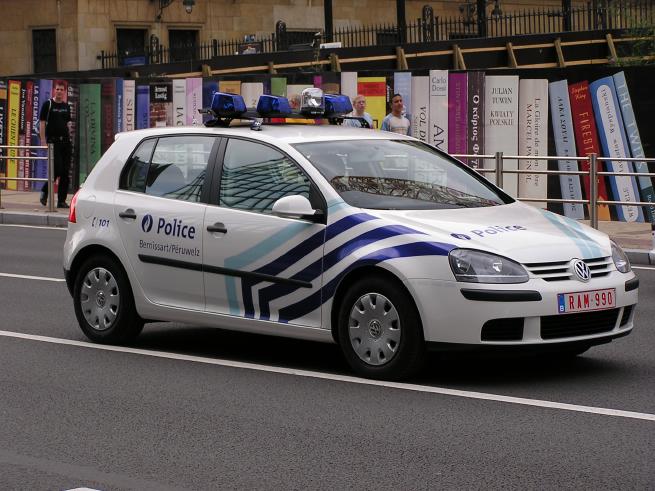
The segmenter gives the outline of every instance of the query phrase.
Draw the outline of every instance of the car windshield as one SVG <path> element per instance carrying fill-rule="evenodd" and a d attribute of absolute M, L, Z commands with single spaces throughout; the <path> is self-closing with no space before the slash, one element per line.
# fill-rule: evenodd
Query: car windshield
<path fill-rule="evenodd" d="M 513 201 L 510 197 L 500 193 L 471 170 L 423 143 L 410 140 L 348 140 L 338 141 L 302 143 L 294 145 L 323 175 L 347 203 L 358 207 L 376 209 L 443 209 L 485 207 L 505 204 Z"/>

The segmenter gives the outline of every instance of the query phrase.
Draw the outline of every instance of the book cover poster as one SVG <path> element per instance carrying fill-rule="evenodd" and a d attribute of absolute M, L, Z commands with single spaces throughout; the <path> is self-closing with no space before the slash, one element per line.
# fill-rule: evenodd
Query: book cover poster
<path fill-rule="evenodd" d="M 353 99 L 358 95 L 357 72 L 341 72 L 341 93 L 348 96 L 352 103 Z"/>
<path fill-rule="evenodd" d="M 495 75 L 485 77 L 485 154 L 494 154 L 499 151 L 506 155 L 517 155 L 518 149 L 518 76 L 509 76 Z M 518 193 L 518 179 L 517 174 L 508 174 L 502 176 L 502 188 L 509 194 L 515 197 Z M 518 170 L 518 161 L 514 159 L 503 159 L 503 168 L 509 170 Z M 493 182 L 496 182 L 496 172 L 491 173 L 485 173 L 485 177 Z M 495 168 L 495 160 L 485 160 L 485 168 Z"/>
<path fill-rule="evenodd" d="M 568 157 L 577 156 L 576 151 L 567 79 L 549 83 L 549 98 L 551 117 L 553 129 L 553 138 L 555 143 L 556 155 L 562 157 Z M 562 199 L 581 200 L 582 194 L 579 175 L 559 175 Z M 584 219 L 584 210 L 582 205 L 577 203 L 564 203 L 563 207 L 565 216 L 576 219 Z M 558 159 L 558 170 L 563 171 L 579 171 L 577 161 L 565 159 Z"/>
<path fill-rule="evenodd" d="M 254 82 L 252 83 L 242 83 L 241 88 L 241 94 L 243 98 L 247 108 L 252 109 L 256 108 L 260 96 L 263 95 L 264 91 L 263 83 L 259 82 Z"/>
<path fill-rule="evenodd" d="M 135 80 L 123 80 L 123 131 L 131 131 L 135 129 L 135 122 L 136 110 L 135 112 L 136 97 Z"/>
<path fill-rule="evenodd" d="M 210 108 L 212 101 L 214 93 L 219 90 L 219 86 L 217 80 L 207 79 L 202 79 L 202 108 Z M 211 116 L 207 114 L 202 114 L 202 123 L 204 123 L 211 119 Z"/>
<path fill-rule="evenodd" d="M 548 156 L 548 79 L 522 79 L 519 83 L 519 155 L 532 156 Z M 519 174 L 519 194 L 520 198 L 539 199 L 547 199 L 547 174 Z M 548 160 L 522 159 L 519 163 L 519 169 L 526 170 L 546 171 L 548 167 Z M 529 204 L 543 209 L 547 209 L 547 201 L 532 202 L 532 200 Z"/>
<path fill-rule="evenodd" d="M 271 95 L 287 97 L 287 81 L 285 77 L 271 77 Z"/>
<path fill-rule="evenodd" d="M 0 79 L 0 145 L 6 145 L 7 119 L 7 83 Z M 0 177 L 6 177 L 6 167 L 7 159 L 0 159 Z M 0 189 L 6 188 L 6 181 L 0 179 Z M 0 156 L 7 156 L 7 149 L 0 149 Z"/>
<path fill-rule="evenodd" d="M 136 129 L 144 129 L 150 127 L 150 89 L 149 85 L 136 85 Z"/>
<path fill-rule="evenodd" d="M 115 87 L 115 130 L 114 128 L 115 133 L 119 133 L 123 131 L 124 127 L 123 108 L 124 110 L 123 95 L 123 91 L 124 83 L 123 79 L 114 79 Z"/>
<path fill-rule="evenodd" d="M 202 109 L 202 78 L 187 78 L 187 99 L 186 103 L 187 111 L 187 116 L 186 125 L 197 125 L 201 124 L 202 119 L 198 109 Z"/>
<path fill-rule="evenodd" d="M 412 105 L 412 76 L 411 72 L 394 72 L 394 86 L 393 93 L 401 94 L 404 106 L 403 110 L 403 114 L 411 123 L 412 119 L 411 111 Z M 410 134 L 413 135 L 413 128 L 410 127 Z"/>
<path fill-rule="evenodd" d="M 374 128 L 380 128 L 382 121 L 386 115 L 386 98 L 387 94 L 386 81 L 386 77 L 358 77 L 358 93 L 362 95 L 366 98 L 367 106 L 367 112 L 373 117 Z"/>
<path fill-rule="evenodd" d="M 411 109 L 412 118 L 411 122 L 412 132 L 412 136 L 424 142 L 428 143 L 429 123 L 429 76 L 416 76 L 412 78 L 412 102 L 413 106 Z"/>
<path fill-rule="evenodd" d="M 34 80 L 33 85 L 32 110 L 32 119 L 30 141 L 29 145 L 36 146 L 41 145 L 39 131 L 39 120 L 41 103 L 42 101 L 40 91 L 40 80 Z M 39 167 L 42 161 L 38 160 L 33 160 L 32 163 L 33 173 L 32 177 L 38 178 L 40 171 Z M 37 181 L 32 181 L 30 187 L 32 191 L 40 190 L 44 183 Z M 36 149 L 30 149 L 30 156 L 35 157 L 40 157 L 42 153 L 45 155 L 45 151 L 41 151 Z"/>
<path fill-rule="evenodd" d="M 8 83 L 8 120 L 7 145 L 18 145 L 19 141 L 19 120 L 21 81 L 10 80 Z M 11 159 L 7 161 L 7 172 L 6 176 L 15 178 L 18 177 L 18 160 Z M 10 190 L 17 190 L 17 180 L 11 180 L 7 182 L 6 188 Z M 8 157 L 14 157 L 19 156 L 16 148 L 8 149 Z"/>
<path fill-rule="evenodd" d="M 172 98 L 173 126 L 186 126 L 186 79 L 174 79 L 172 83 L 173 99 Z"/>
<path fill-rule="evenodd" d="M 101 150 L 103 154 L 114 141 L 114 130 L 115 86 L 112 80 L 105 80 L 101 82 L 101 99 L 102 113 L 101 117 L 102 123 L 102 129 Z"/>
<path fill-rule="evenodd" d="M 471 155 L 482 155 L 484 147 L 484 90 L 485 73 L 481 71 L 468 72 L 468 132 L 467 136 L 468 144 L 468 149 L 467 153 Z M 479 157 L 472 157 L 467 159 L 469 166 L 475 169 L 483 168 L 483 159 Z"/>
<path fill-rule="evenodd" d="M 67 87 L 68 102 L 70 109 L 71 118 L 70 133 L 69 133 L 72 144 L 71 161 L 69 177 L 69 182 L 72 189 L 78 188 L 80 183 L 79 174 L 79 129 L 80 127 L 79 122 L 80 106 L 79 108 L 80 92 L 80 88 L 78 83 L 70 82 Z"/>
<path fill-rule="evenodd" d="M 450 73 L 448 85 L 449 89 L 448 118 L 449 133 L 448 150 L 449 154 L 466 154 L 468 150 L 468 73 Z"/>
<path fill-rule="evenodd" d="M 151 127 L 173 126 L 173 112 L 172 103 L 173 99 L 172 92 L 172 83 L 168 82 L 150 83 L 150 123 Z"/>
<path fill-rule="evenodd" d="M 93 168 L 101 155 L 101 88 L 100 84 L 80 84 L 80 107 L 84 108 L 80 113 L 79 121 L 80 125 L 80 182 L 84 182 L 89 173 Z"/>
<path fill-rule="evenodd" d="M 429 137 L 428 142 L 440 150 L 448 152 L 448 70 L 430 70 L 429 74 L 430 80 L 430 96 Z"/>
<path fill-rule="evenodd" d="M 627 139 L 631 152 L 632 158 L 645 158 L 645 154 L 643 148 L 639 130 L 637 124 L 626 79 L 623 71 L 613 75 L 616 91 L 620 107 Z M 651 203 L 655 201 L 652 179 L 648 176 L 638 176 L 636 178 L 641 194 L 642 200 Z M 645 207 L 647 221 L 651 223 L 655 223 L 655 205 L 652 204 Z M 649 173 L 647 162 L 633 162 L 635 172 L 640 173 Z"/>
<path fill-rule="evenodd" d="M 569 94 L 577 152 L 577 156 L 586 156 L 590 154 L 602 155 L 600 147 L 589 89 L 588 81 L 583 81 L 578 83 L 569 85 Z M 609 199 L 604 176 L 599 176 L 597 181 L 598 200 L 605 201 Z M 597 216 L 599 220 L 607 221 L 611 220 L 609 205 L 599 204 L 597 208 Z M 590 198 L 590 178 L 588 174 L 582 177 L 586 198 Z M 590 161 L 581 161 L 582 170 L 589 172 Z M 603 171 L 602 161 L 597 162 L 597 171 Z"/>
<path fill-rule="evenodd" d="M 221 92 L 241 95 L 241 86 L 242 82 L 239 80 L 222 80 L 218 82 L 218 91 Z"/>
<path fill-rule="evenodd" d="M 590 90 L 600 141 L 604 156 L 616 159 L 606 162 L 607 171 L 620 173 L 633 172 L 633 167 L 630 162 L 620 159 L 629 157 L 630 152 L 626 138 L 620 106 L 616 94 L 615 86 L 613 77 L 609 76 L 595 81 L 590 84 Z M 618 175 L 610 177 L 610 183 L 614 197 L 618 201 L 638 201 L 639 195 L 635 178 L 631 176 L 624 176 Z M 615 208 L 620 221 L 637 222 L 643 221 L 643 214 L 641 206 L 620 205 Z"/>

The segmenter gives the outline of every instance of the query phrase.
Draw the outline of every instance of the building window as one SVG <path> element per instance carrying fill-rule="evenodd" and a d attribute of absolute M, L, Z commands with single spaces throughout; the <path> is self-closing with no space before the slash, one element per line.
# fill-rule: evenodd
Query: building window
<path fill-rule="evenodd" d="M 169 58 L 170 62 L 176 62 L 194 60 L 199 59 L 198 40 L 198 31 L 196 30 L 170 29 L 169 32 L 169 40 L 170 54 Z"/>
<path fill-rule="evenodd" d="M 56 41 L 56 30 L 54 29 L 34 29 L 32 32 L 34 69 L 34 73 L 42 73 L 57 72 Z"/>
<path fill-rule="evenodd" d="M 146 50 L 146 43 L 147 29 L 118 28 L 116 32 L 117 34 L 117 52 L 120 65 L 142 65 L 147 63 Z"/>

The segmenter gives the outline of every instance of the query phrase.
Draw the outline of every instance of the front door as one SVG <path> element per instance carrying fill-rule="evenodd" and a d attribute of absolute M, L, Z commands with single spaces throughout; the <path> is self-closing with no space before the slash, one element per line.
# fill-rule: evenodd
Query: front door
<path fill-rule="evenodd" d="M 322 264 L 325 225 L 301 219 L 280 218 L 271 214 L 271 209 L 275 201 L 283 196 L 304 195 L 316 203 L 318 199 L 309 179 L 298 165 L 280 151 L 262 143 L 233 138 L 228 140 L 224 156 L 217 202 L 218 206 L 208 206 L 203 229 L 205 282 L 207 310 L 213 312 L 312 327 L 320 327 Z"/>

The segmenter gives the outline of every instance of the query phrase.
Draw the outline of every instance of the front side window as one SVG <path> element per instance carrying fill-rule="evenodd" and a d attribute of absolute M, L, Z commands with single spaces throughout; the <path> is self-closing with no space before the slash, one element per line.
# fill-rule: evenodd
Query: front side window
<path fill-rule="evenodd" d="M 205 181 L 206 173 L 210 155 L 215 138 L 208 136 L 172 136 L 147 140 L 141 143 L 128 162 L 121 181 L 121 189 L 144 193 L 148 195 L 157 196 L 186 201 L 199 202 Z"/>
<path fill-rule="evenodd" d="M 309 198 L 311 185 L 309 180 L 293 161 L 280 152 L 266 145 L 239 139 L 230 139 L 227 145 L 223 165 L 220 188 L 220 205 L 227 207 L 262 213 L 271 213 L 272 205 L 280 198 L 292 195 L 301 195 Z"/>
<path fill-rule="evenodd" d="M 409 140 L 347 140 L 349 141 L 303 143 L 294 145 L 323 175 L 347 203 L 358 207 L 376 209 L 434 209 L 480 207 L 501 205 L 513 201 L 507 196 L 500 193 L 476 174 L 423 143 Z"/>

